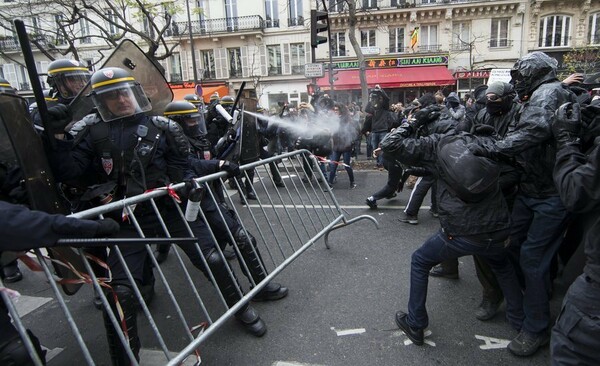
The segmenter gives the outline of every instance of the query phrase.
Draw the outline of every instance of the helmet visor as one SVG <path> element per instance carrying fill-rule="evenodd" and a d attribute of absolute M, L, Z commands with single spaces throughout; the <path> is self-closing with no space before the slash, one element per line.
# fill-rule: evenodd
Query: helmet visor
<path fill-rule="evenodd" d="M 74 98 L 85 86 L 88 82 L 91 76 L 90 72 L 79 71 L 79 70 L 61 73 L 52 76 L 56 88 L 62 97 L 66 99 Z"/>
<path fill-rule="evenodd" d="M 102 119 L 106 122 L 131 116 L 152 110 L 150 102 L 141 87 L 138 83 L 129 83 L 125 84 L 121 83 L 110 87 L 105 87 L 99 90 L 92 92 L 92 98 Z"/>

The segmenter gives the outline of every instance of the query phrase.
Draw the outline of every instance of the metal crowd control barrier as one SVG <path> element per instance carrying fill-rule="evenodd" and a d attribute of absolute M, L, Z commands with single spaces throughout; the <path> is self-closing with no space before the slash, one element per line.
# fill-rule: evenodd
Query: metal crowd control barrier
<path fill-rule="evenodd" d="M 220 247 L 216 245 L 219 254 L 227 266 L 228 275 L 236 278 L 241 299 L 230 308 L 218 288 L 204 256 L 199 256 L 207 275 L 192 266 L 179 245 L 194 245 L 196 250 L 200 249 L 183 212 L 186 208 L 174 203 L 179 218 L 163 217 L 159 208 L 161 199 L 176 200 L 173 193 L 185 187 L 183 183 L 160 189 L 71 215 L 80 218 L 96 218 L 116 213 L 127 213 L 141 240 L 137 239 L 138 245 L 143 245 L 154 267 L 154 275 L 157 280 L 155 300 L 168 305 L 170 314 L 176 315 L 165 321 L 165 307 L 155 307 L 146 302 L 140 288 L 136 284 L 118 245 L 110 246 L 123 266 L 141 309 L 138 313 L 138 328 L 149 329 L 152 334 L 143 336 L 142 348 L 163 351 L 165 365 L 179 365 L 194 355 L 204 341 L 216 331 L 291 263 L 322 237 L 329 249 L 328 236 L 331 231 L 364 219 L 378 223 L 371 215 L 361 215 L 348 220 L 318 167 L 318 162 L 306 149 L 243 165 L 240 169 L 242 173 L 240 178 L 232 180 L 232 188 L 224 191 L 224 200 L 228 210 L 219 211 L 220 218 L 227 213 L 235 215 L 244 232 L 254 236 L 268 275 L 257 284 L 248 274 L 248 265 L 240 254 L 240 249 L 230 228 L 226 229 L 229 243 L 238 257 L 228 263 Z M 84 341 L 88 314 L 74 309 L 74 302 L 67 301 L 55 280 L 54 271 L 40 250 L 34 251 L 59 305 L 47 311 L 56 311 L 60 308 L 62 313 L 50 315 L 65 318 L 76 344 L 65 345 L 65 349 L 74 353 L 70 359 L 93 366 L 99 358 L 106 359 L 107 345 L 95 345 Z M 80 256 L 83 268 L 76 268 L 82 283 L 91 284 L 113 326 L 133 365 L 138 364 L 121 329 L 120 319 L 111 311 L 105 290 L 107 279 L 98 277 L 92 268 L 99 262 L 89 261 L 85 249 L 75 249 Z M 161 238 L 150 237 L 139 224 L 134 207 L 148 201 L 163 234 Z M 17 328 L 36 364 L 42 365 L 6 291 L 0 291 Z M 153 254 L 153 244 L 175 242 L 171 249 L 170 260 L 159 265 Z M 195 179 L 202 184 L 228 186 L 226 173 L 221 172 Z M 169 230 L 169 220 L 181 220 L 187 229 L 187 237 L 173 238 Z M 116 241 L 122 243 L 123 239 L 76 239 L 61 241 L 71 245 L 89 242 L 112 244 Z M 278 169 L 283 179 L 284 187 L 276 187 L 271 168 Z M 216 189 L 208 189 L 204 199 L 220 204 Z M 248 189 L 252 190 L 258 199 L 249 201 L 244 193 Z M 253 185 L 246 186 L 243 182 L 250 178 L 254 171 Z M 207 220 L 204 212 L 200 210 L 198 220 Z M 210 237 L 216 242 L 216 234 L 210 229 Z M 81 354 L 75 354 L 74 349 L 79 349 Z"/>

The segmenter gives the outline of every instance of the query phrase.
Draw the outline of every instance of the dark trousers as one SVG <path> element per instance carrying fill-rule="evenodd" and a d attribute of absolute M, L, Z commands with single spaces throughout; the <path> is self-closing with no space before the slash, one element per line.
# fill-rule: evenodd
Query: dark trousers
<path fill-rule="evenodd" d="M 551 362 L 553 366 L 564 365 L 600 365 L 600 316 L 600 283 L 592 281 L 586 274 L 582 274 L 571 285 L 563 301 L 561 312 L 552 330 L 550 347 L 551 353 Z"/>
<path fill-rule="evenodd" d="M 408 202 L 405 211 L 407 215 L 414 216 L 418 216 L 419 210 L 427 193 L 432 186 L 434 186 L 435 180 L 435 176 L 424 176 L 418 178 L 412 191 Z M 437 210 L 436 198 L 434 192 L 432 192 L 431 199 L 431 208 L 434 212 Z"/>
<path fill-rule="evenodd" d="M 507 300 L 507 321 L 516 329 L 520 329 L 524 317 L 523 312 L 522 295 L 514 267 L 508 258 L 508 253 L 505 246 L 506 242 L 495 242 L 485 243 L 472 241 L 462 237 L 455 237 L 449 238 L 442 230 L 427 239 L 423 245 L 412 254 L 411 267 L 411 273 L 410 294 L 408 306 L 408 324 L 414 328 L 425 329 L 429 323 L 426 307 L 426 303 L 429 273 L 432 267 L 445 260 L 476 254 L 487 260 L 497 277 Z"/>
<path fill-rule="evenodd" d="M 376 200 L 382 199 L 392 195 L 397 191 L 403 174 L 403 170 L 399 167 L 394 164 L 387 164 L 388 174 L 387 181 L 384 187 L 383 187 L 371 196 Z M 385 165 L 385 159 L 384 162 Z"/>
<path fill-rule="evenodd" d="M 511 240 L 511 253 L 514 258 L 518 258 L 524 287 L 524 300 L 525 320 L 522 327 L 529 333 L 538 334 L 549 330 L 550 324 L 549 296 L 550 290 L 550 266 L 561 242 L 568 218 L 567 212 L 559 196 L 543 198 L 533 198 L 518 193 L 514 203 L 512 215 Z"/>
<path fill-rule="evenodd" d="M 331 153 L 330 159 L 331 163 L 329 163 L 329 178 L 328 180 L 330 184 L 333 184 L 337 171 L 337 164 L 342 158 L 345 165 L 344 167 L 348 175 L 351 184 L 354 183 L 354 176 L 352 167 L 350 166 L 351 158 L 351 151 L 342 152 L 340 151 L 335 151 Z"/>

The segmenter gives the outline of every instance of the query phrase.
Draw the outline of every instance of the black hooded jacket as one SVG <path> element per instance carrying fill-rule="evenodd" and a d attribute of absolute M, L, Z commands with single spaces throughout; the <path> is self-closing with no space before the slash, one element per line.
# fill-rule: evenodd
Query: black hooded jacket
<path fill-rule="evenodd" d="M 415 136 L 403 137 L 401 133 L 401 129 L 397 129 L 388 135 L 381 144 L 384 153 L 399 161 L 402 165 L 422 167 L 433 173 L 436 177 L 437 188 L 436 193 L 440 223 L 446 234 L 453 236 L 480 236 L 491 233 L 505 232 L 507 236 L 510 225 L 510 218 L 508 209 L 503 195 L 497 183 L 493 191 L 480 201 L 472 202 L 466 202 L 462 200 L 454 193 L 452 188 L 439 173 L 442 169 L 438 160 L 438 144 L 444 143 L 444 139 L 453 138 L 453 134 L 446 135 L 434 134 L 419 138 Z M 483 139 L 492 139 L 488 136 Z"/>
<path fill-rule="evenodd" d="M 581 152 L 578 146 L 566 144 L 560 148 L 556 156 L 556 164 L 554 168 L 554 181 L 564 204 L 568 211 L 575 213 L 583 220 L 584 234 L 583 242 L 586 261 L 584 273 L 600 284 L 600 189 L 600 145 L 595 145 L 587 155 Z"/>
<path fill-rule="evenodd" d="M 556 65 L 548 64 L 549 57 L 539 52 L 534 52 L 519 60 L 516 67 L 533 80 L 530 84 L 531 88 L 527 93 L 529 97 L 523 104 L 516 118 L 515 130 L 509 133 L 495 144 L 497 151 L 505 155 L 516 157 L 517 162 L 523 167 L 523 173 L 519 187 L 521 192 L 531 197 L 542 198 L 558 195 L 552 176 L 552 171 L 555 161 L 556 149 L 551 127 L 555 117 L 554 114 L 557 108 L 564 103 L 574 101 L 574 94 L 556 79 L 555 69 Z"/>

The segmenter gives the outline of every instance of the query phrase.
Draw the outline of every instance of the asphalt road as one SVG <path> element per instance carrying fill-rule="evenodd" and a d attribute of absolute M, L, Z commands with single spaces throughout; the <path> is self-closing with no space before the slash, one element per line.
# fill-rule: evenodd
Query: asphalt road
<path fill-rule="evenodd" d="M 402 191 L 395 199 L 379 201 L 379 210 L 369 210 L 364 199 L 384 184 L 387 172 L 371 169 L 355 171 L 357 188 L 350 191 L 347 175 L 341 171 L 334 190 L 337 200 L 350 218 L 365 214 L 373 215 L 379 223 L 379 230 L 371 222 L 361 221 L 336 231 L 330 235 L 331 249 L 326 249 L 323 240 L 318 241 L 275 279 L 290 288 L 289 296 L 277 302 L 254 304 L 267 324 L 268 332 L 263 338 L 255 338 L 243 332 L 235 321 L 229 321 L 202 345 L 200 352 L 203 365 L 328 365 L 545 365 L 549 364 L 549 351 L 547 346 L 532 357 L 522 359 L 511 355 L 505 345 L 517 334 L 505 323 L 503 309 L 493 320 L 482 322 L 473 317 L 480 300 L 480 286 L 470 257 L 460 258 L 460 280 L 430 278 L 427 304 L 430 320 L 425 346 L 412 345 L 394 323 L 394 313 L 406 309 L 409 291 L 410 255 L 430 235 L 439 229 L 439 222 L 429 214 L 429 196 L 421 208 L 418 226 L 397 222 L 411 190 Z M 32 308 L 23 318 L 29 328 L 33 329 L 50 353 L 49 365 L 81 365 L 81 359 L 72 348 L 73 342 L 65 331 L 57 334 L 57 327 L 67 328 L 64 320 L 50 318 L 46 315 L 57 307 L 47 284 L 40 275 L 24 269 L 25 280 L 9 286 L 31 297 L 22 302 Z M 85 337 L 94 354 L 105 360 L 98 363 L 109 365 L 101 314 L 91 304 L 92 292 L 85 287 L 77 296 L 67 298 L 71 306 L 89 317 L 89 326 L 85 330 Z M 555 284 L 555 295 L 551 304 L 552 315 L 557 316 L 566 287 L 558 280 Z M 157 297 L 150 307 L 151 311 L 163 312 L 169 304 L 162 300 L 159 287 Z M 144 349 L 142 365 L 160 364 L 152 356 L 156 351 Z M 140 319 L 140 329 L 148 329 L 144 319 Z M 164 265 L 170 266 L 171 256 Z"/>

